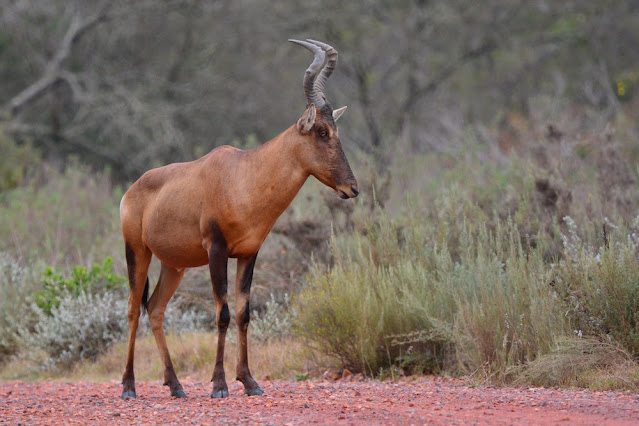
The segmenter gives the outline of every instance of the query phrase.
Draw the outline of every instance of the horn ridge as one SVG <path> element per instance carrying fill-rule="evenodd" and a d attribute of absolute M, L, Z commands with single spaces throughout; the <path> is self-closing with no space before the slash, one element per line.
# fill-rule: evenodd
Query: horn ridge
<path fill-rule="evenodd" d="M 315 80 L 314 87 L 315 89 L 322 97 L 326 102 L 326 97 L 324 93 L 326 82 L 337 66 L 338 60 L 338 53 L 336 49 L 329 45 L 320 41 L 309 39 L 307 41 L 321 48 L 327 54 L 327 60 L 322 70 Z"/>
<path fill-rule="evenodd" d="M 326 104 L 326 99 L 323 93 L 323 89 L 326 80 L 334 68 L 336 61 L 336 56 L 329 73 L 325 75 L 328 64 L 332 59 L 333 52 L 329 52 L 329 62 L 326 61 L 326 56 L 327 50 L 317 42 L 310 40 L 304 41 L 293 39 L 289 39 L 288 41 L 302 46 L 308 49 L 314 54 L 314 59 L 304 74 L 303 85 L 305 94 L 308 104 L 314 103 L 319 108 Z M 317 81 L 321 76 L 321 83 L 318 87 Z"/>

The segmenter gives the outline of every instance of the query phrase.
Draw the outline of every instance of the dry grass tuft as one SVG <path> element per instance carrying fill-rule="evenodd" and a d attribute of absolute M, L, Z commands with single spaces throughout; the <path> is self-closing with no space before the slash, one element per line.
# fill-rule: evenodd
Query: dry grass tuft
<path fill-rule="evenodd" d="M 118 342 L 95 361 L 78 363 L 72 371 L 47 371 L 34 369 L 33 359 L 15 359 L 4 366 L 0 373 L 0 380 L 37 380 L 52 379 L 102 381 L 119 380 L 124 370 L 127 342 Z M 297 374 L 308 373 L 312 366 L 309 362 L 313 357 L 298 339 L 289 338 L 260 342 L 252 341 L 249 334 L 249 361 L 252 373 L 256 379 L 295 379 Z M 182 335 L 173 334 L 167 335 L 167 341 L 178 377 L 182 379 L 190 378 L 194 380 L 205 381 L 211 377 L 215 361 L 217 334 L 210 332 L 196 332 Z M 135 371 L 136 379 L 143 381 L 163 379 L 163 366 L 152 334 L 146 334 L 138 337 L 136 344 Z M 232 335 L 228 335 L 225 353 L 225 367 L 228 382 L 235 378 L 235 373 L 237 346 Z"/>
<path fill-rule="evenodd" d="M 555 348 L 548 354 L 540 357 L 523 368 L 515 381 L 517 385 L 561 386 L 584 387 L 594 389 L 639 389 L 639 365 L 628 352 L 618 345 L 590 338 L 574 338 L 560 338 Z"/>
<path fill-rule="evenodd" d="M 249 334 L 249 363 L 253 376 L 260 381 L 266 377 L 273 379 L 294 379 L 295 375 L 307 371 L 305 350 L 299 341 L 294 339 L 285 339 L 262 342 L 252 341 Z M 210 332 L 196 332 L 182 335 L 173 334 L 167 335 L 167 342 L 178 377 L 182 379 L 189 377 L 195 380 L 209 380 L 212 374 L 216 353 L 217 334 Z M 123 371 L 126 357 L 126 342 L 120 342 L 112 347 L 109 351 L 94 362 L 79 364 L 67 378 L 98 381 L 120 379 Z M 138 337 L 136 344 L 135 371 L 137 380 L 161 380 L 163 376 L 163 368 L 153 336 L 149 333 Z M 231 335 L 227 337 L 225 353 L 225 365 L 227 380 L 231 382 L 235 377 L 237 347 Z"/>

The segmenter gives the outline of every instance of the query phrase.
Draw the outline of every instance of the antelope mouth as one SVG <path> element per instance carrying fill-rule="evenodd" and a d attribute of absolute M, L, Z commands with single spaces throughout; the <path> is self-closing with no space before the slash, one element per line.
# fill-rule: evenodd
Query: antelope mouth
<path fill-rule="evenodd" d="M 346 199 L 358 197 L 359 191 L 356 184 L 350 186 L 350 188 L 346 189 L 341 189 L 337 188 L 335 189 L 337 194 L 341 199 Z"/>

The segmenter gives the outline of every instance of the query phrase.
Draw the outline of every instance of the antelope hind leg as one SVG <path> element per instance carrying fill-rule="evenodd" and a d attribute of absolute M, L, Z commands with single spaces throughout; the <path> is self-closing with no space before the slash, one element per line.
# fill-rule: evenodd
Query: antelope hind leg
<path fill-rule="evenodd" d="M 187 397 L 175 373 L 171 358 L 169 352 L 163 327 L 163 319 L 165 311 L 167 305 L 180 283 L 186 269 L 177 270 L 162 263 L 160 276 L 156 287 L 149 301 L 149 321 L 165 368 L 164 375 L 164 385 L 169 386 L 171 396 L 181 398 Z"/>
<path fill-rule="evenodd" d="M 249 396 L 258 396 L 264 393 L 250 373 L 248 362 L 248 329 L 250 318 L 250 304 L 249 302 L 253 271 L 257 255 L 256 253 L 252 258 L 238 259 L 236 289 L 235 293 L 236 307 L 236 322 L 238 330 L 238 351 L 236 376 L 236 380 L 241 381 L 245 388 L 245 394 Z"/>
<path fill-rule="evenodd" d="M 147 302 L 143 300 L 145 291 L 148 291 L 148 282 L 147 277 L 148 269 L 151 258 L 151 254 L 149 250 L 143 247 L 134 247 L 126 241 L 125 250 L 129 278 L 130 290 L 128 305 L 128 317 L 129 329 L 128 346 L 126 366 L 122 381 L 123 387 L 123 391 L 121 396 L 123 399 L 136 398 L 134 370 L 134 353 L 136 336 L 142 304 Z"/>

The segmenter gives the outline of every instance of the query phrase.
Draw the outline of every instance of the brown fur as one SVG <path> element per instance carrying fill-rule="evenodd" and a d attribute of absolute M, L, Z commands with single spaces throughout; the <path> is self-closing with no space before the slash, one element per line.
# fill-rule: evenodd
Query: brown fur
<path fill-rule="evenodd" d="M 135 337 L 148 267 L 152 253 L 162 262 L 162 270 L 158 284 L 150 299 L 148 309 L 152 329 L 165 366 L 165 384 L 169 385 L 173 396 L 186 396 L 173 370 L 162 326 L 165 308 L 180 283 L 185 269 L 210 264 L 218 323 L 218 359 L 214 373 L 214 396 L 227 396 L 228 392 L 221 363 L 226 328 L 220 329 L 220 316 L 226 304 L 226 262 L 229 257 L 238 258 L 238 281 L 236 318 L 239 326 L 238 379 L 242 381 L 249 395 L 261 394 L 261 390 L 249 374 L 246 329 L 248 325 L 248 292 L 240 292 L 239 286 L 250 289 L 250 283 L 240 283 L 241 276 L 251 277 L 256 254 L 277 219 L 290 203 L 311 174 L 331 188 L 342 198 L 356 197 L 357 184 L 343 151 L 333 119 L 326 108 L 317 109 L 311 104 L 297 123 L 270 141 L 255 149 L 244 151 L 228 146 L 223 146 L 192 162 L 172 164 L 148 171 L 129 189 L 122 199 L 120 212 L 130 274 L 129 321 L 130 328 L 127 364 L 123 380 L 124 388 L 123 397 L 135 396 L 133 368 Z"/>

